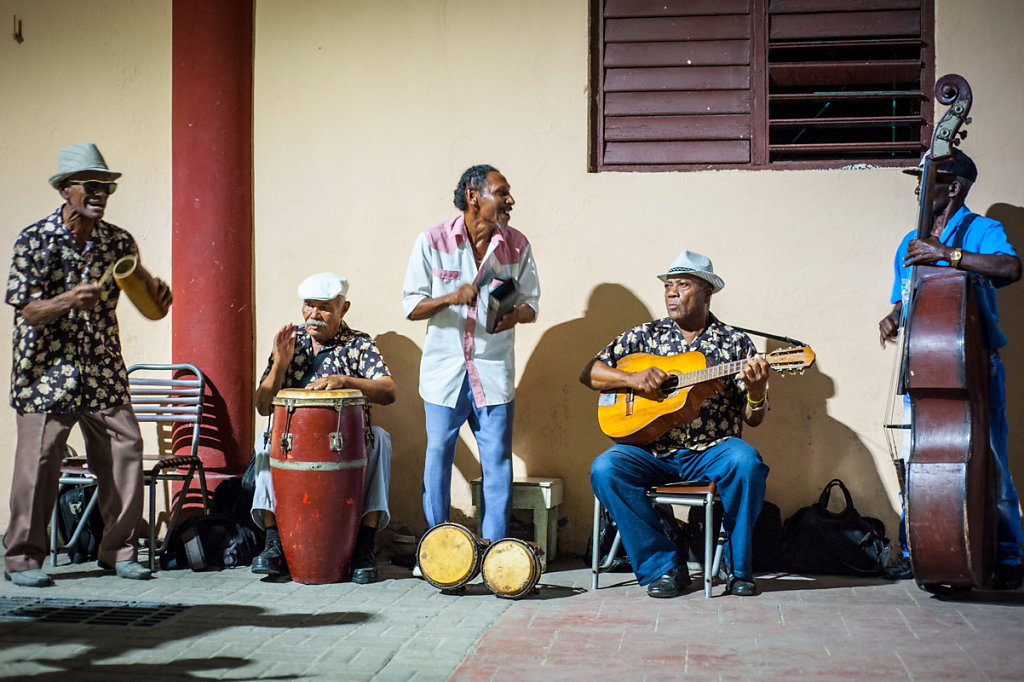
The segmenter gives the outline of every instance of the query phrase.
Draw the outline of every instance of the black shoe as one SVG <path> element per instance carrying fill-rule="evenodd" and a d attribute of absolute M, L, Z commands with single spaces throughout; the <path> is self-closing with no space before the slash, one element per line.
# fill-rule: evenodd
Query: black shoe
<path fill-rule="evenodd" d="M 378 581 L 378 574 L 374 552 L 376 528 L 361 524 L 359 529 L 354 549 L 352 566 L 353 566 L 352 582 L 356 584 L 369 584 Z"/>
<path fill-rule="evenodd" d="M 378 572 L 374 555 L 372 551 L 365 553 L 357 553 L 353 560 L 353 567 L 352 582 L 356 584 L 369 584 L 378 581 Z"/>
<path fill-rule="evenodd" d="M 751 596 L 756 595 L 757 591 L 755 582 L 751 579 L 741 578 L 734 576 L 729 576 L 727 581 L 725 593 L 737 596 Z"/>
<path fill-rule="evenodd" d="M 647 591 L 649 596 L 656 598 L 670 598 L 678 596 L 689 587 L 692 581 L 685 567 L 676 566 L 648 585 Z"/>
<path fill-rule="evenodd" d="M 1024 570 L 1020 564 L 1013 565 L 1005 564 L 998 564 L 992 582 L 992 590 L 1016 590 L 1020 588 L 1024 582 Z"/>
<path fill-rule="evenodd" d="M 268 537 L 264 550 L 252 560 L 251 572 L 259 574 L 264 574 L 272 576 L 278 576 L 286 574 L 288 570 L 280 541 Z"/>
<path fill-rule="evenodd" d="M 885 568 L 882 575 L 887 579 L 892 580 L 902 580 L 911 579 L 914 577 L 909 557 L 902 557 L 898 562 Z"/>

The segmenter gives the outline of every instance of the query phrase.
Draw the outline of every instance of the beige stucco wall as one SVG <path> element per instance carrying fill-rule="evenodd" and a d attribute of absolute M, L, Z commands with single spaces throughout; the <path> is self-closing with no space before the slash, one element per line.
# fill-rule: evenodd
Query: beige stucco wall
<path fill-rule="evenodd" d="M 400 285 L 416 233 L 453 214 L 452 190 L 460 172 L 472 163 L 492 162 L 510 179 L 517 204 L 512 223 L 531 237 L 544 289 L 538 323 L 518 329 L 516 473 L 564 478 L 562 546 L 582 552 L 593 509 L 587 476 L 591 459 L 608 443 L 596 428 L 595 396 L 576 381 L 579 369 L 590 356 L 626 326 L 664 314 L 660 283 L 654 277 L 683 247 L 707 253 L 728 284 L 712 308 L 725 321 L 798 337 L 815 347 L 819 365 L 801 377 L 773 378 L 770 418 L 748 435 L 771 467 L 768 495 L 787 515 L 810 500 L 835 475 L 847 481 L 862 512 L 883 517 L 894 534 L 895 480 L 880 425 L 893 355 L 877 348 L 877 321 L 888 309 L 892 251 L 916 215 L 912 181 L 894 170 L 587 174 L 587 0 L 357 2 L 260 0 L 256 5 L 254 156 L 257 368 L 261 371 L 275 329 L 300 317 L 295 285 L 309 273 L 331 269 L 351 278 L 349 324 L 375 335 L 399 385 L 399 401 L 373 414 L 394 438 L 392 501 L 395 520 L 420 530 L 419 494 L 425 438 L 416 382 L 425 324 L 402 319 Z M 169 2 L 105 2 L 84 9 L 73 3 L 0 1 L 0 17 L 16 14 L 24 21 L 25 44 L 0 38 L 0 84 L 9 95 L 0 116 L 5 158 L 0 173 L 16 198 L 0 232 L 0 252 L 8 250 L 17 231 L 56 205 L 46 182 L 60 145 L 93 138 L 126 177 L 107 218 L 133 230 L 153 271 L 169 273 Z M 966 146 L 983 173 L 969 203 L 974 210 L 1001 218 L 1019 247 L 1024 226 L 1024 189 L 1017 159 L 1024 157 L 1024 135 L 1013 124 L 1024 103 L 1014 71 L 1024 52 L 1016 37 L 1024 23 L 1024 7 L 1010 0 L 963 4 L 937 1 L 937 73 L 960 72 L 975 89 L 975 122 Z M 126 359 L 170 359 L 167 324 L 145 323 L 125 304 Z M 1013 340 L 1005 353 L 1013 396 L 1024 381 L 1024 321 L 1018 312 L 1024 286 L 1003 293 L 1004 327 Z M 479 475 L 469 434 L 457 452 L 453 504 L 471 514 L 467 481 Z M 0 453 L 0 496 L 6 497 L 12 454 Z M 1010 445 L 1018 481 L 1024 479 L 1020 445 Z M 0 416 L 0 430 L 14 443 L 10 411 Z M 1012 409 L 1011 424 L 1021 423 L 1021 408 Z M 7 366 L 10 350 L 2 347 L 0 365 Z"/>

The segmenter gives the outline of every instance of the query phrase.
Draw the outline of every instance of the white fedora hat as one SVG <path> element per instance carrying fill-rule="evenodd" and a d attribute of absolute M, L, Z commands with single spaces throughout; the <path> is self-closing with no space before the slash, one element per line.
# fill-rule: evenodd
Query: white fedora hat
<path fill-rule="evenodd" d="M 668 271 L 658 276 L 664 282 L 671 276 L 689 274 L 703 279 L 712 285 L 714 294 L 724 289 L 725 283 L 719 276 L 714 273 L 711 260 L 702 254 L 684 250 L 673 262 Z"/>

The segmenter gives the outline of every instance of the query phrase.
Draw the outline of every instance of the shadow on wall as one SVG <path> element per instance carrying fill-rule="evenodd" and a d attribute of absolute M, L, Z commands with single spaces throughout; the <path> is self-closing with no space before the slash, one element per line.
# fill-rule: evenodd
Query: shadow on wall
<path fill-rule="evenodd" d="M 781 374 L 773 372 L 770 379 L 770 413 L 761 427 L 744 429 L 744 439 L 756 447 L 771 470 L 767 482 L 766 499 L 779 505 L 783 518 L 787 518 L 799 508 L 814 503 L 830 479 L 838 478 L 844 481 L 859 513 L 880 518 L 885 523 L 887 535 L 895 541 L 897 534 L 898 514 L 893 510 L 882 481 L 883 476 L 896 477 L 895 467 L 883 465 L 880 470 L 871 453 L 853 430 L 828 414 L 828 400 L 836 394 L 834 380 L 822 371 L 831 359 L 818 357 L 815 365 L 801 374 Z M 830 507 L 834 512 L 842 510 L 841 496 L 832 495 Z M 766 350 L 770 352 L 791 345 L 769 340 Z M 880 406 L 878 416 L 880 430 L 883 412 Z"/>
<path fill-rule="evenodd" d="M 391 527 L 396 530 L 403 524 L 418 537 L 426 528 L 421 499 L 422 483 L 426 445 L 425 419 L 422 399 L 418 391 L 419 369 L 422 353 L 419 346 L 408 337 L 392 332 L 387 332 L 376 337 L 375 341 L 396 383 L 396 401 L 390 406 L 373 406 L 372 411 L 373 423 L 388 431 L 392 436 L 393 451 L 389 500 L 392 518 Z M 480 464 L 460 436 L 456 446 L 454 467 L 468 482 L 480 476 Z M 475 530 L 476 525 L 457 509 L 453 509 L 451 520 Z"/>
<path fill-rule="evenodd" d="M 1000 352 L 1006 369 L 1007 419 L 1009 426 L 1009 458 L 1011 474 L 1019 497 L 1024 486 L 1024 429 L 1019 425 L 1024 424 L 1024 403 L 1011 397 L 1024 394 L 1024 315 L 1019 311 L 1024 310 L 1024 280 L 1000 289 L 998 293 L 999 327 L 1009 339 L 1007 344 Z M 1020 256 L 1024 257 L 1024 208 L 1003 203 L 996 203 L 989 208 L 985 215 L 1003 224 L 1009 240 Z"/>
<path fill-rule="evenodd" d="M 516 408 L 513 451 L 524 462 L 527 475 L 563 478 L 564 500 L 558 515 L 568 519 L 568 525 L 559 532 L 559 551 L 582 554 L 591 529 L 593 514 L 593 497 L 589 482 L 590 465 L 594 458 L 612 443 L 599 429 L 596 416 L 597 394 L 579 383 L 579 372 L 591 358 L 621 332 L 635 325 L 652 319 L 651 313 L 633 293 L 619 284 L 603 283 L 593 290 L 583 317 L 554 326 L 544 333 L 527 363 L 516 391 Z"/>
<path fill-rule="evenodd" d="M 579 372 L 592 356 L 623 331 L 654 316 L 632 292 L 616 284 L 603 284 L 594 289 L 583 317 L 551 328 L 544 334 L 529 360 L 517 390 L 514 452 L 524 461 L 528 475 L 562 477 L 565 487 L 565 499 L 559 513 L 569 521 L 559 536 L 559 546 L 569 553 L 583 554 L 592 526 L 593 498 L 589 482 L 589 468 L 595 456 L 607 448 L 611 441 L 600 432 L 596 417 L 596 394 L 579 383 Z M 814 502 L 828 481 L 839 476 L 848 486 L 860 512 L 882 517 L 891 537 L 895 537 L 897 517 L 890 504 L 871 453 L 851 429 L 828 415 L 827 400 L 835 394 L 833 380 L 815 367 L 802 376 L 772 377 L 772 415 L 761 427 L 746 430 L 744 436 L 758 449 L 772 470 L 768 480 L 768 499 L 787 503 L 782 512 L 787 516 L 799 507 Z"/>

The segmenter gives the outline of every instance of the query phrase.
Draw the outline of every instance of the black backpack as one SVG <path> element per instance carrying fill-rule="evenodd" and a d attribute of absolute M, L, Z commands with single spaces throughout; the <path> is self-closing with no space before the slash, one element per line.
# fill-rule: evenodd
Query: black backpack
<path fill-rule="evenodd" d="M 250 512 L 254 492 L 246 489 L 238 477 L 222 481 L 217 487 L 210 506 L 212 512 L 205 516 L 188 518 L 181 521 L 172 533 L 166 550 L 161 558 L 161 567 L 165 569 L 190 569 L 200 571 L 249 565 L 262 549 L 264 541 L 264 532 L 253 521 Z"/>
<path fill-rule="evenodd" d="M 166 570 L 190 568 L 195 571 L 229 568 L 251 564 L 253 558 L 260 552 L 262 545 L 255 532 L 245 526 L 241 526 L 229 517 L 215 513 L 204 516 L 185 519 L 176 528 L 161 559 L 161 567 Z"/>
<path fill-rule="evenodd" d="M 779 507 L 770 501 L 765 500 L 754 527 L 752 537 L 752 569 L 757 572 L 772 572 L 787 570 L 784 555 L 783 526 Z M 704 511 L 702 507 L 690 507 L 687 526 L 691 560 L 703 564 L 704 522 Z M 713 523 L 716 528 L 720 526 L 723 512 L 721 502 L 715 501 L 713 508 Z"/>
<path fill-rule="evenodd" d="M 58 525 L 61 537 L 67 542 L 72 536 L 81 521 L 91 495 L 97 494 L 95 486 L 75 486 L 61 493 L 58 499 Z M 97 560 L 99 544 L 103 533 L 103 523 L 98 506 L 92 510 L 85 522 L 75 542 L 66 546 L 71 563 L 78 564 Z"/>

